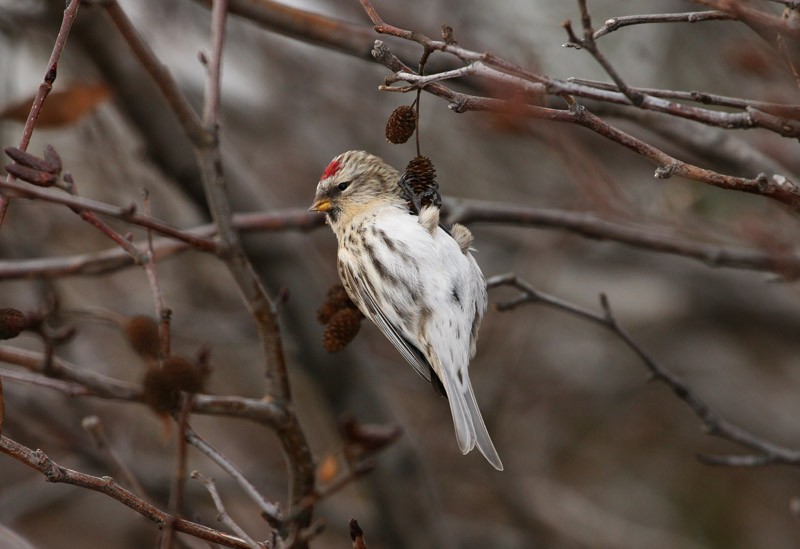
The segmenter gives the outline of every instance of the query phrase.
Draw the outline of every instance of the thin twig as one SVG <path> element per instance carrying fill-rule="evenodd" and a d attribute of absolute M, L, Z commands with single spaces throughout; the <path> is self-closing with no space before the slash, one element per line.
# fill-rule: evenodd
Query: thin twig
<path fill-rule="evenodd" d="M 686 383 L 656 360 L 652 355 L 636 342 L 627 330 L 618 323 L 605 294 L 600 295 L 602 313 L 597 313 L 540 291 L 511 273 L 494 276 L 487 280 L 487 288 L 509 286 L 520 290 L 521 294 L 511 300 L 495 304 L 498 311 L 508 311 L 525 304 L 534 304 L 539 303 L 553 307 L 602 326 L 618 336 L 641 360 L 654 380 L 661 382 L 668 386 L 676 396 L 687 405 L 703 424 L 708 434 L 730 441 L 755 451 L 764 458 L 757 465 L 768 463 L 780 463 L 798 466 L 800 462 L 800 451 L 786 448 L 766 440 L 727 421 L 710 408 Z M 743 465 L 746 463 L 733 460 L 729 464 Z"/>
<path fill-rule="evenodd" d="M 579 39 L 574 33 L 569 20 L 565 21 L 562 25 L 568 34 L 569 42 L 564 45 L 585 49 L 590 52 L 595 59 L 603 68 L 615 83 L 620 92 L 624 94 L 634 106 L 640 107 L 645 99 L 644 94 L 633 90 L 627 85 L 611 64 L 600 51 L 595 42 L 594 35 L 594 31 L 591 25 L 591 20 L 586 0 L 578 0 L 579 10 L 580 8 L 583 30 L 583 39 Z"/>
<path fill-rule="evenodd" d="M 53 257 L 22 260 L 0 260 L 0 281 L 21 278 L 57 278 L 66 276 L 81 275 L 95 276 L 117 271 L 135 264 L 131 256 L 116 246 L 107 250 L 61 257 Z M 252 232 L 309 231 L 323 226 L 325 217 L 304 209 L 287 209 L 270 212 L 242 213 L 233 215 L 233 223 L 238 231 Z M 158 260 L 179 254 L 193 247 L 184 240 L 178 240 L 168 237 L 160 237 L 153 241 L 154 258 Z M 181 232 L 189 238 L 210 242 L 216 231 L 215 225 L 207 224 Z M 137 244 L 138 254 L 145 254 L 147 250 L 145 245 Z"/>
<path fill-rule="evenodd" d="M 236 534 L 247 542 L 251 549 L 259 549 L 261 546 L 240 527 L 230 516 L 226 511 L 213 479 L 204 476 L 196 470 L 191 472 L 191 478 L 197 480 L 202 483 L 209 493 L 213 501 L 218 514 L 217 519 L 227 526 Z"/>
<path fill-rule="evenodd" d="M 0 436 L 0 452 L 43 474 L 48 482 L 72 484 L 72 485 L 102 493 L 120 502 L 160 526 L 173 517 L 120 486 L 112 477 L 98 477 L 75 471 L 59 465 L 40 450 L 35 451 L 4 436 Z M 176 518 L 174 522 L 175 530 L 214 543 L 236 548 L 251 549 L 246 541 L 231 535 L 184 519 Z"/>
<path fill-rule="evenodd" d="M 205 143 L 209 138 L 203 127 L 199 118 L 171 75 L 168 70 L 155 55 L 152 50 L 135 28 L 116 0 L 110 0 L 102 3 L 113 22 L 133 53 L 157 84 L 167 102 L 175 113 L 184 129 L 191 140 L 196 143 Z"/>
<path fill-rule="evenodd" d="M 175 464 L 168 503 L 168 512 L 174 517 L 181 517 L 185 490 L 187 454 L 187 444 L 183 434 L 187 426 L 192 404 L 193 394 L 184 394 L 181 400 L 180 410 L 175 418 L 178 431 L 176 442 Z M 174 519 L 166 523 L 162 533 L 160 545 L 162 549 L 171 549 L 175 540 L 174 535 Z"/>
<path fill-rule="evenodd" d="M 57 76 L 58 65 L 60 58 L 82 0 L 68 0 L 63 16 L 62 21 L 47 67 L 43 80 L 40 84 L 28 115 L 18 147 L 22 151 L 26 151 L 45 100 L 50 92 Z M 2 226 L 9 203 L 9 197 L 4 193 L 0 192 L 0 226 Z M 14 177 L 10 175 L 8 180 L 15 181 Z"/>
<path fill-rule="evenodd" d="M 652 14 L 647 14 L 624 16 L 616 16 L 605 21 L 604 24 L 593 33 L 593 38 L 597 39 L 626 26 L 644 24 L 667 23 L 693 23 L 705 21 L 735 20 L 735 17 L 730 14 L 716 10 L 710 10 L 708 11 L 702 11 L 678 13 Z"/>
<path fill-rule="evenodd" d="M 218 465 L 233 478 L 234 478 L 243 490 L 259 508 L 264 515 L 268 518 L 271 523 L 277 523 L 282 520 L 280 510 L 277 505 L 266 500 L 246 478 L 240 470 L 226 457 L 214 448 L 195 432 L 191 427 L 187 425 L 185 435 L 186 441 L 194 446 L 201 452 Z"/>
<path fill-rule="evenodd" d="M 38 373 L 21 371 L 16 371 L 0 368 L 0 378 L 16 382 L 43 387 L 55 390 L 69 397 L 82 396 L 91 396 L 95 394 L 93 391 L 80 384 L 52 378 Z"/>
<path fill-rule="evenodd" d="M 128 465 L 113 451 L 100 418 L 95 415 L 84 417 L 81 423 L 82 427 L 86 431 L 95 447 L 101 452 L 110 466 L 115 477 L 120 479 L 123 486 L 136 493 L 142 497 L 146 497 L 146 492 Z"/>
<path fill-rule="evenodd" d="M 30 185 L 23 185 L 8 178 L 0 178 L 0 189 L 6 189 L 23 198 L 39 200 L 64 205 L 79 211 L 90 211 L 125 221 L 132 224 L 151 229 L 160 234 L 187 242 L 197 249 L 207 251 L 217 251 L 217 245 L 213 240 L 193 235 L 162 221 L 137 214 L 135 205 L 132 204 L 126 207 L 116 206 L 94 200 L 37 187 Z"/>
<path fill-rule="evenodd" d="M 154 301 L 156 318 L 159 322 L 159 341 L 161 348 L 161 355 L 165 357 L 170 356 L 170 348 L 171 334 L 170 329 L 171 309 L 167 307 L 160 287 L 157 270 L 153 242 L 152 230 L 147 228 L 147 251 L 146 260 L 143 266 L 146 273 L 153 297 Z M 143 207 L 144 213 L 148 218 L 152 217 L 150 203 L 149 192 L 143 191 Z"/>

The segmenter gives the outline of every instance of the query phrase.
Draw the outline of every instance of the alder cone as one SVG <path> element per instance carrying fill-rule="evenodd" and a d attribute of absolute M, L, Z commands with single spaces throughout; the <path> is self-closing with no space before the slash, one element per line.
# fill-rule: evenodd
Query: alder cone
<path fill-rule="evenodd" d="M 126 319 L 124 326 L 124 332 L 129 343 L 136 352 L 143 358 L 157 358 L 160 352 L 160 341 L 158 325 L 154 319 L 145 315 L 135 315 Z"/>
<path fill-rule="evenodd" d="M 352 308 L 345 308 L 340 310 L 333 315 L 328 323 L 323 336 L 323 346 L 325 350 L 331 353 L 339 351 L 351 342 L 357 334 L 360 328 L 361 321 L 364 317 L 359 310 Z"/>
<path fill-rule="evenodd" d="M 175 409 L 180 402 L 180 392 L 196 393 L 202 391 L 204 386 L 204 377 L 202 372 L 197 368 L 193 362 L 186 358 L 174 355 L 165 359 L 160 367 L 156 366 L 150 368 L 146 371 L 143 381 L 143 399 L 146 404 L 157 413 L 162 414 L 168 413 Z"/>
<path fill-rule="evenodd" d="M 343 286 L 340 284 L 331 287 L 328 292 L 326 300 L 317 312 L 317 320 L 322 324 L 327 324 L 336 312 L 344 308 L 355 308 L 355 307 Z"/>
<path fill-rule="evenodd" d="M 13 308 L 4 308 L 0 310 L 0 340 L 15 338 L 29 326 L 29 319 L 25 314 L 18 310 Z"/>
<path fill-rule="evenodd" d="M 387 140 L 394 144 L 401 144 L 407 142 L 414 132 L 416 128 L 416 114 L 413 107 L 407 105 L 403 105 L 396 108 L 391 114 L 387 122 L 385 131 Z"/>
<path fill-rule="evenodd" d="M 408 174 L 411 185 L 416 194 L 420 194 L 425 191 L 432 188 L 438 189 L 438 185 L 436 182 L 436 170 L 431 160 L 425 156 L 415 156 L 408 164 L 406 168 L 406 173 Z"/>

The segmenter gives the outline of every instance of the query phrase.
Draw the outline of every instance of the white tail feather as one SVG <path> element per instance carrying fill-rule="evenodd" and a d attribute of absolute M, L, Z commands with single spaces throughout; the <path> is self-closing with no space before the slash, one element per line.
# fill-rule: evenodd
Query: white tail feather
<path fill-rule="evenodd" d="M 467 373 L 463 372 L 464 380 L 460 383 L 449 370 L 445 370 L 442 380 L 449 402 L 458 444 L 462 454 L 466 454 L 477 446 L 482 455 L 498 470 L 503 471 L 503 465 L 490 437 L 477 404 L 473 390 Z"/>

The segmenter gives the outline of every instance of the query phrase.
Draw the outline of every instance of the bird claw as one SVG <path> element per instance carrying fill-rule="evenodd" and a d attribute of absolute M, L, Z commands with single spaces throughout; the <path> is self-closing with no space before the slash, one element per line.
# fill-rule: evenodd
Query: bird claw
<path fill-rule="evenodd" d="M 409 204 L 415 214 L 418 215 L 424 206 L 428 204 L 439 208 L 442 203 L 440 194 L 438 190 L 438 184 L 434 181 L 433 186 L 427 188 L 418 193 L 414 188 L 414 184 L 417 180 L 416 176 L 407 173 L 403 173 L 398 183 L 403 192 L 403 197 Z"/>

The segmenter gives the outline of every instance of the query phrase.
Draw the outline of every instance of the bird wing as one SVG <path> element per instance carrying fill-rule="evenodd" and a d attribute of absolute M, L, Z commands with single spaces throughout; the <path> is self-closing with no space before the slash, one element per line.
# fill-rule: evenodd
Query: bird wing
<path fill-rule="evenodd" d="M 420 350 L 409 341 L 394 319 L 390 319 L 379 304 L 376 294 L 376 290 L 367 273 L 360 271 L 353 262 L 343 259 L 340 252 L 339 265 L 339 275 L 348 293 L 361 311 L 366 316 L 376 325 L 420 376 L 430 382 L 432 368 Z"/>

